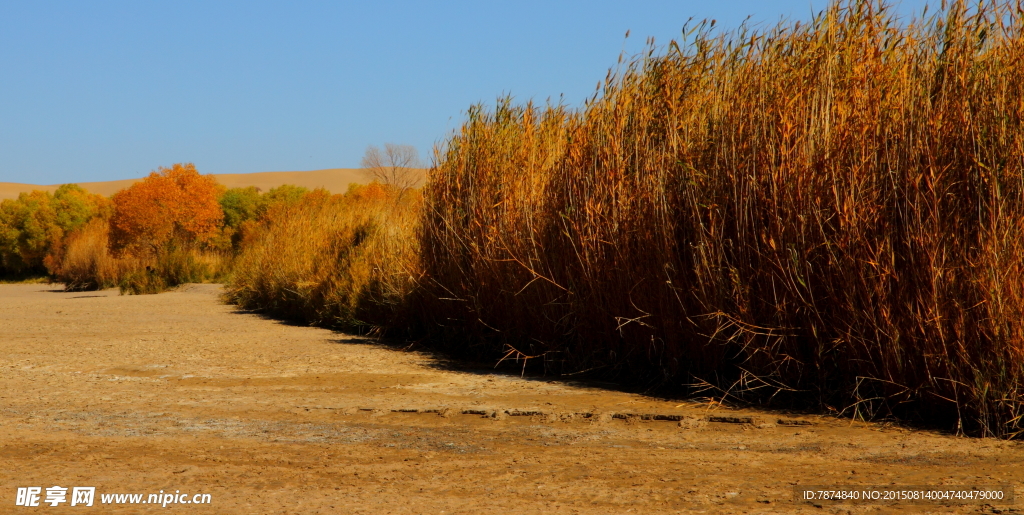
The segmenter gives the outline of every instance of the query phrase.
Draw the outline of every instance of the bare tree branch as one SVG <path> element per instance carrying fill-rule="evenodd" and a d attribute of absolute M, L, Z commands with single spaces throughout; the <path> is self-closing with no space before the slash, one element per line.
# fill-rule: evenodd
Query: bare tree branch
<path fill-rule="evenodd" d="M 408 145 L 402 145 L 390 143 L 386 143 L 383 150 L 373 145 L 368 146 L 361 163 L 362 167 L 371 171 L 375 179 L 384 184 L 392 186 L 402 192 L 415 186 L 417 182 L 417 168 L 423 167 L 415 147 Z"/>

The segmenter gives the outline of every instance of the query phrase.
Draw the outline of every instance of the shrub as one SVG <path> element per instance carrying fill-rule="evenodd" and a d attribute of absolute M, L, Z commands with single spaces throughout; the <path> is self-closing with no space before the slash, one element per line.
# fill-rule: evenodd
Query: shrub
<path fill-rule="evenodd" d="M 116 193 L 113 197 L 114 212 L 110 222 L 110 247 L 115 257 L 130 257 L 147 264 L 144 268 L 136 268 L 122 277 L 119 284 L 123 293 L 156 293 L 169 287 L 188 282 L 199 282 L 224 275 L 224 260 L 217 248 L 225 245 L 216 238 L 223 234 L 221 230 L 224 214 L 218 201 L 223 188 L 211 176 L 198 174 L 193 164 L 176 164 L 169 168 L 160 168 L 142 181 Z"/>
<path fill-rule="evenodd" d="M 126 275 L 137 269 L 145 268 L 145 261 L 133 258 L 116 258 L 111 255 L 108 248 L 109 240 L 109 222 L 102 218 L 94 218 L 83 227 L 69 234 L 62 245 L 63 251 L 58 255 L 48 256 L 48 267 L 54 280 L 63 283 L 67 291 L 97 290 L 117 286 Z"/>
<path fill-rule="evenodd" d="M 310 191 L 304 187 L 286 184 L 271 189 L 261 195 L 257 206 L 256 213 L 257 217 L 262 215 L 267 211 L 275 206 L 295 204 L 301 201 Z"/>
<path fill-rule="evenodd" d="M 223 233 L 222 237 L 230 241 L 231 247 L 236 253 L 248 239 L 257 221 L 269 211 L 279 206 L 294 204 L 300 201 L 309 192 L 306 188 L 287 184 L 271 189 L 262 195 L 257 187 L 236 188 L 228 189 L 221 196 L 219 202 L 225 214 Z"/>
<path fill-rule="evenodd" d="M 114 211 L 111 221 L 111 248 L 118 254 L 127 253 L 137 256 L 156 256 L 172 247 L 197 247 L 215 237 L 223 221 L 224 215 L 217 200 L 221 188 L 212 176 L 199 174 L 191 163 L 174 165 L 170 168 L 160 168 L 142 181 L 116 193 L 113 197 Z"/>
<path fill-rule="evenodd" d="M 407 302 L 418 272 L 415 232 L 420 200 L 418 195 L 405 194 L 398 203 L 398 190 L 373 183 L 358 193 L 347 195 L 331 195 L 320 189 L 305 195 L 298 203 L 283 203 L 269 209 L 255 226 L 249 243 L 243 246 L 236 260 L 228 297 L 244 307 L 262 310 L 280 316 L 339 327 L 359 329 L 397 327 L 407 318 Z"/>
<path fill-rule="evenodd" d="M 48 255 L 60 252 L 60 246 L 64 236 L 94 218 L 110 216 L 110 202 L 102 196 L 91 194 L 74 184 L 66 184 L 59 187 L 52 195 L 47 192 L 35 191 L 20 194 L 18 199 L 0 201 L 0 275 L 33 273 L 41 274 L 46 272 L 45 261 Z"/>
<path fill-rule="evenodd" d="M 220 197 L 219 202 L 224 214 L 224 225 L 236 229 L 246 221 L 256 219 L 258 209 L 260 202 L 260 192 L 258 188 L 251 186 L 243 188 L 235 188 L 227 189 Z"/>

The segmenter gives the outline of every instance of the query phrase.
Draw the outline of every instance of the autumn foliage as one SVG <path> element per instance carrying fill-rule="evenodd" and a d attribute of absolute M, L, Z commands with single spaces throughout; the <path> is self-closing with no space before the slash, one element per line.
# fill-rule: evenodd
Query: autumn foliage
<path fill-rule="evenodd" d="M 193 164 L 187 163 L 159 169 L 140 182 L 113 195 L 114 214 L 111 219 L 110 244 L 113 251 L 118 254 L 128 253 L 134 255 L 158 254 L 170 245 L 188 247 L 207 242 L 216 236 L 223 221 L 224 214 L 218 202 L 220 187 L 212 176 L 199 174 Z"/>
<path fill-rule="evenodd" d="M 332 195 L 321 189 L 304 194 L 297 202 L 275 202 L 254 222 L 236 256 L 228 296 L 233 302 L 280 316 L 350 329 L 404 330 L 400 325 L 407 318 L 412 291 L 419 275 L 416 230 L 422 207 L 422 198 L 417 190 L 405 191 L 397 187 L 374 182 L 367 185 L 353 185 L 345 195 Z"/>
<path fill-rule="evenodd" d="M 0 202 L 0 275 L 36 274 L 45 272 L 44 262 L 62 252 L 62 243 L 65 236 L 95 217 L 109 218 L 111 208 L 109 199 L 87 192 L 75 184 L 64 184 L 52 194 L 41 190 L 23 193 L 16 199 L 10 199 Z"/>
<path fill-rule="evenodd" d="M 116 258 L 109 251 L 109 221 L 101 217 L 95 217 L 83 226 L 68 234 L 61 243 L 59 252 L 55 252 L 48 256 L 46 265 L 53 279 L 64 284 L 65 291 L 81 291 L 102 289 L 121 285 L 123 279 L 136 270 L 143 269 L 147 266 L 147 260 L 131 257 Z"/>

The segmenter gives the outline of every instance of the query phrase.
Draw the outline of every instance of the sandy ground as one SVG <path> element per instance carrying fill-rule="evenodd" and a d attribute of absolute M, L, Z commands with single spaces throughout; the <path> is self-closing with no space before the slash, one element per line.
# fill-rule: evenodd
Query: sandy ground
<path fill-rule="evenodd" d="M 221 184 L 229 188 L 255 186 L 264 191 L 285 184 L 301 186 L 311 189 L 323 188 L 335 193 L 344 193 L 352 183 L 365 184 L 373 180 L 372 174 L 365 169 L 346 169 L 338 168 L 309 171 L 269 172 L 238 174 L 213 174 L 214 178 Z M 17 198 L 20 193 L 35 190 L 54 192 L 60 185 L 39 185 L 23 183 L 0 182 L 0 200 Z M 133 179 L 99 182 L 78 182 L 80 186 L 90 192 L 108 196 L 137 182 L 141 181 L 142 177 Z M 421 185 L 425 177 L 426 170 L 416 168 L 413 172 L 417 178 L 417 184 Z"/>
<path fill-rule="evenodd" d="M 243 313 L 219 302 L 217 285 L 192 285 L 161 295 L 126 297 L 115 292 L 63 293 L 50 285 L 0 285 L 0 513 L 143 513 L 165 510 L 189 513 L 793 513 L 1015 513 L 1020 505 L 892 505 L 796 503 L 794 485 L 1011 485 L 1022 495 L 1024 444 L 1007 441 L 971 439 L 822 417 L 736 410 L 472 369 L 465 370 L 422 353 L 394 350 L 363 339 L 318 328 L 294 326 Z M 16 506 L 18 487 L 96 487 L 94 507 L 63 505 L 29 508 Z M 102 493 L 159 493 L 210 494 L 211 504 L 101 504 Z M 643 420 L 644 413 L 670 420 Z"/>

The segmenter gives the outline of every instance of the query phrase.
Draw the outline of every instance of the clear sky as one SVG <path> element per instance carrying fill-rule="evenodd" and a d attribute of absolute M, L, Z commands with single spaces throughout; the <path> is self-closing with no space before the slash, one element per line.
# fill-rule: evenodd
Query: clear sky
<path fill-rule="evenodd" d="M 527 1 L 418 2 L 102 1 L 0 0 L 0 181 L 48 184 L 133 178 L 176 162 L 194 162 L 201 173 L 231 173 L 357 167 L 367 145 L 389 142 L 414 145 L 428 159 L 434 144 L 459 125 L 469 104 L 490 103 L 505 92 L 522 101 L 562 97 L 568 105 L 577 105 L 589 96 L 622 51 L 637 53 L 650 35 L 663 45 L 677 37 L 688 18 L 715 18 L 722 27 L 734 28 L 747 17 L 767 27 L 783 18 L 804 19 L 828 4 L 823 0 Z M 925 0 L 903 0 L 900 12 L 920 11 Z"/>

